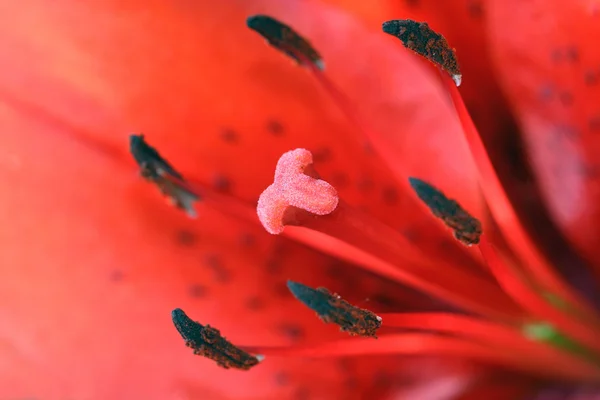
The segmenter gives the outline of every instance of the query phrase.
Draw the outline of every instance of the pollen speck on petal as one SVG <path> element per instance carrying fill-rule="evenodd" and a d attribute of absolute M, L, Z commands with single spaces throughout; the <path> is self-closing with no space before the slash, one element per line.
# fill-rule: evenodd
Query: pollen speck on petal
<path fill-rule="evenodd" d="M 315 311 L 322 320 L 327 323 L 333 323 L 339 325 L 342 331 L 345 331 L 354 336 L 376 337 L 376 332 L 381 326 L 382 318 L 368 310 L 357 307 L 344 300 L 338 295 L 330 292 L 325 288 L 320 288 L 314 289 L 300 283 L 289 280 L 287 284 L 289 290 L 296 298 L 308 307 Z"/>

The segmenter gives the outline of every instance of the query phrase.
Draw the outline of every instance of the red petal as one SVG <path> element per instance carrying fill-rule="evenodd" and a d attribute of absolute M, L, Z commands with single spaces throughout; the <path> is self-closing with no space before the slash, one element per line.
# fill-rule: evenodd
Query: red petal
<path fill-rule="evenodd" d="M 516 0 L 506 1 L 490 1 L 490 35 L 497 68 L 503 86 L 511 100 L 525 132 L 524 137 L 542 193 L 555 219 L 574 245 L 599 265 L 600 259 L 597 249 L 600 244 L 600 179 L 597 156 L 600 149 L 600 140 L 598 134 L 600 114 L 600 58 L 594 38 L 600 36 L 600 17 L 592 11 L 592 2 L 566 2 L 558 0 L 521 2 Z"/>
<path fill-rule="evenodd" d="M 356 360 L 361 368 L 346 370 L 338 368 L 336 359 L 317 362 L 290 359 L 268 360 L 248 373 L 222 370 L 209 361 L 193 356 L 170 323 L 170 310 L 181 306 L 194 318 L 217 327 L 234 343 L 298 343 L 339 337 L 338 329 L 327 327 L 288 294 L 285 284 L 288 277 L 315 285 L 325 285 L 359 302 L 371 296 L 370 305 L 399 304 L 398 287 L 373 279 L 351 267 L 277 237 L 271 237 L 255 226 L 248 226 L 200 207 L 201 221 L 189 221 L 184 214 L 165 206 L 163 200 L 148 191 L 146 183 L 113 159 L 70 138 L 54 126 L 36 120 L 36 116 L 6 107 L 2 109 L 3 129 L 21 134 L 1 136 L 3 163 L 0 174 L 5 194 L 0 201 L 3 275 L 0 284 L 3 305 L 0 309 L 0 333 L 2 337 L 0 375 L 7 377 L 0 390 L 1 398 L 41 397 L 54 398 L 134 398 L 157 399 L 202 395 L 216 399 L 248 396 L 282 398 L 307 389 L 313 396 L 337 397 L 369 387 L 372 376 L 398 366 L 388 360 Z M 408 295 L 406 303 L 426 305 L 424 298 Z M 355 388 L 344 386 L 348 379 L 358 380 Z"/>
<path fill-rule="evenodd" d="M 339 369 L 336 361 L 269 360 L 249 373 L 224 371 L 186 350 L 168 318 L 172 308 L 181 307 L 197 320 L 215 325 L 234 343 L 261 341 L 268 343 L 287 342 L 300 331 L 310 341 L 338 335 L 280 291 L 288 277 L 360 297 L 393 297 L 398 288 L 378 283 L 369 284 L 361 274 L 343 264 L 328 276 L 326 272 L 333 260 L 294 244 L 267 236 L 263 231 L 200 208 L 201 221 L 192 222 L 176 210 L 165 207 L 163 199 L 123 163 L 128 133 L 141 130 L 183 172 L 209 181 L 216 173 L 231 178 L 233 192 L 250 199 L 269 183 L 276 158 L 292 144 L 332 148 L 332 162 L 322 170 L 348 174 L 348 198 L 374 206 L 381 204 L 381 197 L 356 190 L 360 175 L 368 176 L 380 190 L 384 188 L 380 166 L 362 162 L 358 146 L 344 142 L 347 127 L 333 117 L 334 109 L 306 75 L 244 30 L 244 18 L 250 12 L 210 2 L 166 4 L 153 1 L 124 6 L 115 0 L 98 3 L 48 2 L 30 0 L 15 7 L 0 5 L 0 59 L 3 65 L 0 152 L 0 179 L 3 195 L 0 200 L 3 277 L 0 282 L 1 375 L 11 378 L 0 390 L 0 397 L 105 398 L 241 397 L 280 398 L 308 390 L 312 396 L 337 397 L 361 391 L 344 385 L 348 378 L 359 377 L 359 388 L 390 360 L 365 361 L 355 374 Z M 219 139 L 225 126 L 241 131 L 237 144 Z M 284 125 L 284 136 L 269 135 L 267 124 L 274 117 Z M 420 296 L 410 306 L 428 304 Z M 302 15 L 319 9 L 302 7 Z M 288 375 L 287 385 L 276 376 Z M 248 233 L 256 243 L 248 247 Z"/>

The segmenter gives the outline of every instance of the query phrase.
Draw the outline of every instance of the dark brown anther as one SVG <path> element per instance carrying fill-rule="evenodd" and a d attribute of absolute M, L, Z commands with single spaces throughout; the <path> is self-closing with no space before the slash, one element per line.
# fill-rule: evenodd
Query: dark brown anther
<path fill-rule="evenodd" d="M 479 243 L 482 232 L 481 222 L 471 215 L 458 204 L 455 200 L 449 199 L 440 191 L 428 183 L 419 179 L 411 177 L 409 180 L 411 186 L 421 200 L 425 203 L 435 216 L 443 220 L 446 225 L 453 230 L 455 238 L 464 244 L 468 246 Z"/>
<path fill-rule="evenodd" d="M 287 285 L 291 293 L 300 301 L 308 307 L 316 312 L 319 317 L 326 323 L 333 323 L 339 325 L 342 331 L 348 332 L 352 336 L 376 337 L 376 332 L 381 326 L 382 319 L 371 311 L 357 307 L 344 300 L 338 295 L 330 292 L 325 288 L 322 287 L 314 289 L 303 284 L 288 280 Z"/>
<path fill-rule="evenodd" d="M 193 203 L 199 199 L 198 195 L 194 193 L 185 186 L 185 181 L 181 174 L 174 169 L 165 159 L 161 157 L 157 150 L 146 143 L 144 139 L 144 135 L 130 135 L 130 151 L 140 168 L 141 176 L 145 179 L 153 183 L 158 187 L 162 194 L 169 198 L 174 205 L 183 210 L 191 217 L 196 217 L 196 213 L 193 207 Z"/>
<path fill-rule="evenodd" d="M 143 134 L 137 135 L 130 135 L 130 151 L 136 161 L 141 169 L 142 176 L 149 179 L 160 176 L 169 175 L 178 179 L 183 180 L 182 175 L 178 172 L 163 158 L 160 155 L 156 149 L 152 147 L 146 142 Z"/>
<path fill-rule="evenodd" d="M 383 23 L 382 27 L 384 32 L 399 38 L 405 47 L 426 58 L 445 71 L 452 77 L 457 86 L 460 86 L 462 77 L 454 49 L 450 47 L 448 43 L 444 37 L 431 29 L 427 23 L 423 23 L 410 20 L 392 20 Z"/>
<path fill-rule="evenodd" d="M 286 54 L 302 65 L 309 62 L 316 66 L 320 70 L 324 70 L 324 64 L 321 56 L 309 42 L 287 25 L 271 17 L 264 15 L 256 15 L 247 18 L 247 26 L 261 35 L 273 46 Z"/>
<path fill-rule="evenodd" d="M 261 356 L 254 356 L 242 350 L 231 343 L 221 336 L 220 331 L 208 325 L 204 326 L 190 319 L 182 309 L 174 309 L 171 314 L 173 323 L 180 334 L 185 341 L 186 346 L 192 348 L 195 355 L 200 355 L 214 361 L 220 366 L 226 369 L 233 368 L 243 370 L 248 370 L 258 364 L 265 357 Z"/>

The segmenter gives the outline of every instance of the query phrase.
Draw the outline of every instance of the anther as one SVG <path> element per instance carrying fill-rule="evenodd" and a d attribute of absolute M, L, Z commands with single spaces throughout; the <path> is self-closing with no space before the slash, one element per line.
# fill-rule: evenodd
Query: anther
<path fill-rule="evenodd" d="M 449 45 L 444 37 L 431 29 L 427 23 L 423 23 L 410 20 L 392 20 L 383 23 L 382 27 L 384 32 L 399 38 L 405 47 L 424 57 L 448 73 L 454 80 L 456 86 L 460 86 L 462 77 L 455 52 Z"/>
<path fill-rule="evenodd" d="M 410 177 L 409 182 L 411 186 L 416 193 L 420 200 L 424 202 L 434 215 L 439 218 L 450 228 L 454 231 L 455 238 L 464 244 L 468 246 L 479 243 L 482 232 L 481 222 L 471 215 L 458 204 L 455 200 L 449 199 L 439 190 L 426 182 L 416 178 Z"/>
<path fill-rule="evenodd" d="M 233 368 L 243 370 L 248 370 L 258 364 L 265 357 L 261 356 L 254 356 L 242 350 L 231 343 L 221 336 L 220 331 L 208 325 L 204 326 L 190 319 L 182 309 L 174 309 L 171 314 L 172 320 L 175 327 L 185 341 L 186 346 L 192 348 L 195 355 L 200 355 L 214 361 L 220 366 L 226 369 Z"/>
<path fill-rule="evenodd" d="M 160 156 L 160 155 L 156 149 L 152 147 L 146 142 L 143 134 L 137 135 L 130 135 L 130 151 L 136 161 L 141 169 L 142 176 L 149 179 L 153 179 L 160 176 L 168 175 L 178 179 L 183 180 L 182 175 L 173 168 L 170 163 Z"/>
<path fill-rule="evenodd" d="M 344 300 L 338 295 L 330 292 L 325 288 L 322 287 L 315 289 L 294 281 L 288 280 L 287 286 L 292 294 L 300 301 L 315 312 L 326 323 L 333 323 L 339 325 L 342 331 L 348 332 L 352 336 L 376 337 L 376 332 L 380 327 L 382 322 L 382 318 L 368 310 L 357 307 Z"/>
<path fill-rule="evenodd" d="M 324 63 L 321 56 L 308 41 L 287 25 L 269 16 L 263 15 L 256 15 L 247 18 L 247 26 L 261 35 L 274 47 L 291 57 L 300 64 L 304 64 L 307 61 L 315 65 L 319 70 L 324 70 Z"/>
<path fill-rule="evenodd" d="M 143 134 L 138 135 L 130 135 L 130 152 L 139 166 L 142 177 L 150 182 L 154 183 L 159 189 L 174 205 L 183 210 L 192 218 L 196 217 L 196 213 L 193 207 L 194 202 L 199 199 L 198 195 L 193 192 L 185 186 L 185 181 L 182 175 L 172 167 L 170 163 L 161 156 L 156 149 L 147 144 Z"/>
<path fill-rule="evenodd" d="M 339 200 L 336 189 L 325 181 L 318 178 L 312 167 L 313 160 L 311 152 L 305 149 L 295 149 L 282 155 L 277 164 L 274 181 L 259 197 L 257 208 L 257 212 L 259 219 L 267 231 L 272 234 L 278 234 L 282 232 L 286 224 L 300 224 L 299 218 L 303 211 L 320 216 L 329 214 L 336 209 Z"/>

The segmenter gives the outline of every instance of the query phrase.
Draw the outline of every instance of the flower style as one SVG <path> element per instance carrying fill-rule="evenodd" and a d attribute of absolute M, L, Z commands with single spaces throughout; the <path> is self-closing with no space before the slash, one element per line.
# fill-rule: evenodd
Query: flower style
<path fill-rule="evenodd" d="M 0 397 L 189 399 L 374 398 L 514 398 L 559 393 L 592 396 L 600 375 L 596 283 L 600 262 L 596 163 L 600 61 L 592 40 L 599 32 L 597 1 L 376 1 L 367 10 L 361 1 L 116 2 L 27 1 L 2 4 L 0 45 L 3 49 L 1 181 L 5 186 L 0 211 L 3 218 L 2 284 Z M 330 190 L 312 210 L 328 204 L 333 210 L 321 216 L 283 210 L 286 226 L 280 235 L 269 235 L 259 225 L 251 206 L 271 183 L 276 160 L 288 150 L 310 149 L 312 160 L 302 180 Z M 439 77 L 434 68 L 380 30 L 382 21 L 406 17 L 427 23 L 455 46 L 463 77 L 460 93 L 449 76 Z M 244 26 L 252 15 L 268 15 L 286 23 L 313 45 L 322 64 L 296 66 Z M 350 337 L 320 320 L 290 294 L 288 279 L 303 287 L 320 287 L 329 308 L 322 320 L 354 324 L 352 306 L 382 318 L 376 337 Z M 461 245 L 418 199 L 432 196 L 441 204 L 452 204 L 481 222 L 481 237 L 454 231 L 473 245 Z M 189 346 L 213 342 L 244 359 L 241 372 L 192 355 L 168 320 L 170 311 Z M 198 217 L 192 220 L 175 207 L 171 208 L 138 176 L 125 144 L 131 134 L 143 138 L 160 153 L 142 152 L 144 177 L 190 214 L 191 202 Z M 430 210 L 461 228 L 441 207 Z M 206 328 L 187 338 L 194 319 Z M 227 346 L 246 345 L 244 354 Z"/>

